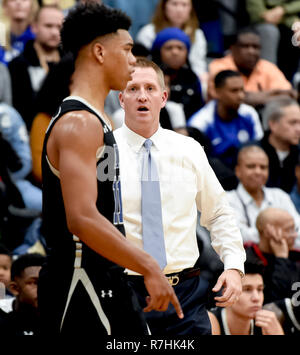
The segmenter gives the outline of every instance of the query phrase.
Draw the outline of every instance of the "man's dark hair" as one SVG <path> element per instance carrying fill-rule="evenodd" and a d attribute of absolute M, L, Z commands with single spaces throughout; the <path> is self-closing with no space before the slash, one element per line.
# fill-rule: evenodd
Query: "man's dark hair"
<path fill-rule="evenodd" d="M 64 52 L 70 52 L 76 57 L 80 49 L 91 42 L 98 37 L 112 33 L 116 33 L 118 29 L 128 30 L 131 24 L 130 18 L 123 12 L 119 10 L 110 8 L 104 5 L 101 5 L 97 3 L 83 3 L 78 5 L 73 9 L 69 13 L 65 19 L 61 32 L 61 41 Z"/>
<path fill-rule="evenodd" d="M 259 263 L 255 263 L 251 261 L 246 261 L 244 265 L 245 270 L 245 274 L 261 274 L 259 275 L 264 276 L 264 269 L 265 269 L 263 265 Z"/>
<path fill-rule="evenodd" d="M 246 26 L 239 29 L 238 30 L 232 38 L 232 45 L 234 45 L 238 44 L 240 37 L 241 36 L 245 34 L 253 34 L 259 37 L 260 39 L 260 35 L 259 33 L 256 29 L 256 28 L 250 25 L 251 26 Z"/>
<path fill-rule="evenodd" d="M 16 277 L 21 277 L 23 272 L 27 267 L 36 266 L 42 266 L 44 263 L 46 258 L 42 255 L 37 253 L 30 253 L 28 254 L 24 254 L 18 257 L 13 263 L 11 269 L 11 280 L 15 280 Z"/>
<path fill-rule="evenodd" d="M 265 269 L 265 267 L 263 263 L 255 253 L 256 252 L 253 252 L 252 248 L 246 248 L 246 260 L 244 264 L 245 274 L 259 274 L 263 277 L 264 277 Z"/>
<path fill-rule="evenodd" d="M 233 77 L 241 77 L 241 75 L 239 72 L 231 70 L 223 70 L 216 75 L 214 79 L 215 88 L 220 88 L 224 86 L 226 82 L 227 79 Z"/>

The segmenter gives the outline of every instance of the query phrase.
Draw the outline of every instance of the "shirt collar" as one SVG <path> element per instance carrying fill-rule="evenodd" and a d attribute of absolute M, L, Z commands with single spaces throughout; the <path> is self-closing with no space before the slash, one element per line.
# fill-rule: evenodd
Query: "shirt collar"
<path fill-rule="evenodd" d="M 246 205 L 250 204 L 253 200 L 253 199 L 249 193 L 247 192 L 242 183 L 239 183 L 237 188 L 237 192 L 240 198 L 245 205 Z"/>
<path fill-rule="evenodd" d="M 256 64 L 251 73 L 252 76 L 255 71 L 256 75 L 261 75 L 262 72 L 263 74 L 262 63 L 263 63 L 262 58 L 259 58 Z M 238 71 L 237 65 L 236 65 L 232 54 L 228 54 L 228 59 L 229 57 L 232 63 L 233 63 L 235 68 L 233 69 Z M 249 80 L 249 77 L 247 77 L 243 74 L 241 75 Z"/>
<path fill-rule="evenodd" d="M 265 200 L 270 204 L 272 204 L 273 200 L 271 190 L 267 189 L 269 188 L 263 187 L 264 196 L 264 200 Z"/>
<path fill-rule="evenodd" d="M 242 183 L 239 183 L 237 189 L 237 191 L 244 204 L 247 205 L 254 201 L 252 197 L 247 191 L 244 187 Z M 264 195 L 264 200 L 268 201 L 266 202 L 271 202 L 272 200 L 271 195 L 269 194 L 267 189 L 264 186 L 262 187 Z"/>
<path fill-rule="evenodd" d="M 146 139 L 145 137 L 141 136 L 133 131 L 129 128 L 127 127 L 125 123 L 124 122 L 121 128 L 126 139 L 126 140 L 131 148 L 137 153 L 139 152 Z M 158 129 L 149 139 L 153 140 L 152 141 L 154 146 L 159 150 L 162 148 L 162 137 L 163 130 L 161 126 L 160 125 Z"/>

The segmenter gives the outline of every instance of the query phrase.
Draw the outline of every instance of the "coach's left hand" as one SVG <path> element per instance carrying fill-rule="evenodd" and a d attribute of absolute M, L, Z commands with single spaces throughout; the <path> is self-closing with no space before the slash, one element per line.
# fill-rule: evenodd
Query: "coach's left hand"
<path fill-rule="evenodd" d="M 238 300 L 241 293 L 242 289 L 241 277 L 238 271 L 234 269 L 228 269 L 221 274 L 212 290 L 214 292 L 219 292 L 223 286 L 222 294 L 221 296 L 217 296 L 214 298 L 216 301 L 216 306 L 223 307 L 227 307 L 232 305 Z"/>

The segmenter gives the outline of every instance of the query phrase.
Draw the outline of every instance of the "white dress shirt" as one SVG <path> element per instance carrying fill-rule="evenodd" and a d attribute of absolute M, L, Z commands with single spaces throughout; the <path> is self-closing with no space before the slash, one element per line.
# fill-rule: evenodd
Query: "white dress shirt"
<path fill-rule="evenodd" d="M 193 139 L 159 127 L 155 134 L 150 138 L 153 143 L 151 153 L 157 164 L 160 180 L 160 186 L 162 206 L 162 214 L 167 260 L 167 265 L 163 271 L 167 274 L 182 271 L 183 269 L 193 267 L 199 256 L 196 234 L 197 208 L 201 213 L 200 223 L 210 231 L 212 242 L 212 246 L 219 255 L 224 264 L 224 269 L 235 268 L 244 272 L 245 253 L 242 242 L 242 238 L 235 219 L 234 213 L 227 200 L 226 193 L 221 186 L 208 162 L 202 147 Z M 119 148 L 122 194 L 124 223 L 127 238 L 135 243 L 138 247 L 142 248 L 141 197 L 141 166 L 144 138 L 132 131 L 125 125 L 113 132 Z"/>
<path fill-rule="evenodd" d="M 244 242 L 252 242 L 259 243 L 259 234 L 256 225 L 256 218 L 261 211 L 269 207 L 280 208 L 288 211 L 295 220 L 295 228 L 299 230 L 299 215 L 289 195 L 284 191 L 278 188 L 273 188 L 263 187 L 264 197 L 261 206 L 257 206 L 254 200 L 241 183 L 240 182 L 236 190 L 232 190 L 227 192 L 229 199 L 229 201 L 235 212 Z M 299 231 L 298 232 L 298 237 L 295 242 L 295 247 L 300 247 L 300 242 Z"/>

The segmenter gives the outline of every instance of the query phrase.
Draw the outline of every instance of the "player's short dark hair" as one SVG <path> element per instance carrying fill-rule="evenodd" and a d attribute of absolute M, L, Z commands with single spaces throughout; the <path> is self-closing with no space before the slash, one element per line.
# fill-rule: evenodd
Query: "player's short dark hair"
<path fill-rule="evenodd" d="M 214 80 L 215 88 L 220 88 L 224 87 L 225 84 L 227 79 L 233 77 L 241 77 L 241 75 L 238 71 L 228 70 L 222 70 L 224 71 L 220 71 L 215 77 Z"/>
<path fill-rule="evenodd" d="M 62 48 L 64 52 L 70 52 L 76 57 L 80 49 L 91 42 L 98 37 L 112 33 L 116 33 L 118 29 L 128 30 L 131 24 L 131 19 L 123 12 L 121 10 L 115 9 L 93 2 L 94 3 L 82 3 L 77 5 L 69 12 L 64 21 L 61 32 L 61 38 Z"/>
<path fill-rule="evenodd" d="M 24 254 L 20 256 L 12 263 L 11 272 L 11 280 L 15 280 L 16 277 L 21 277 L 23 272 L 27 267 L 36 266 L 41 266 L 44 264 L 46 257 L 38 253 L 30 253 L 28 254 Z"/>

